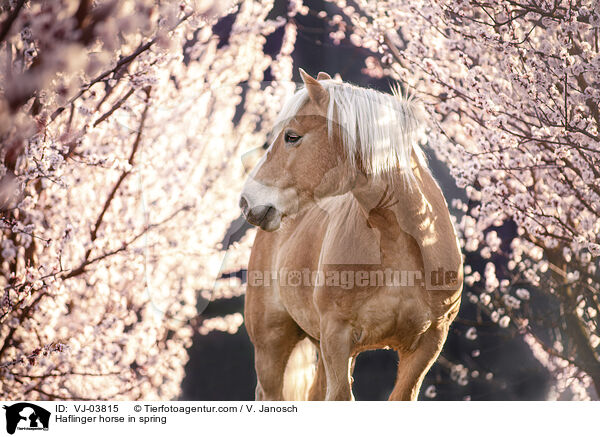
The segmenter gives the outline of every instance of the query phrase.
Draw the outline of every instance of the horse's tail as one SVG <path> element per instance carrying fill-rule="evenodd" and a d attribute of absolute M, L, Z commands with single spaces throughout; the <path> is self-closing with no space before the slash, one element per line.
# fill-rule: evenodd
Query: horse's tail
<path fill-rule="evenodd" d="M 283 394 L 284 400 L 307 400 L 310 389 L 316 373 L 317 348 L 307 337 L 296 345 L 292 352 L 288 361 L 284 375 Z"/>

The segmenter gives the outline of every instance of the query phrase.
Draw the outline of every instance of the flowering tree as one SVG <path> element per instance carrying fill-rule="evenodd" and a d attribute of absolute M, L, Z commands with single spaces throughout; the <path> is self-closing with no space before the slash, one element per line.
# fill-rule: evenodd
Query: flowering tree
<path fill-rule="evenodd" d="M 56 1 L 17 0 L 4 3 L 0 12 L 0 145 L 0 286 L 0 399 L 170 399 L 178 395 L 193 330 L 234 329 L 241 323 L 239 314 L 224 321 L 200 321 L 197 317 L 214 285 L 224 256 L 220 243 L 229 223 L 240 214 L 234 207 L 245 174 L 238 158 L 242 151 L 261 146 L 291 79 L 290 54 L 296 37 L 293 25 L 265 19 L 274 2 L 268 0 L 233 3 L 193 0 L 176 2 L 60 0 Z M 264 54 L 265 37 L 284 25 L 284 42 L 274 57 Z M 219 35 L 213 25 L 226 14 L 232 25 L 227 34 Z M 274 81 L 265 85 L 262 78 L 268 68 Z M 233 293 L 227 283 L 217 293 Z M 248 236 L 240 247 L 248 248 Z"/>
<path fill-rule="evenodd" d="M 455 201 L 453 206 L 466 213 L 458 225 L 466 254 L 477 252 L 488 262 L 483 272 L 465 266 L 470 301 L 475 302 L 501 327 L 518 330 L 539 360 L 557 377 L 551 397 L 587 398 L 594 390 L 600 395 L 600 314 L 598 260 L 600 253 L 600 111 L 600 9 L 597 1 L 457 1 L 453 2 L 388 0 L 378 2 L 333 0 L 341 12 L 331 19 L 333 39 L 340 40 L 347 36 L 353 44 L 373 50 L 364 71 L 373 75 L 387 75 L 398 80 L 423 100 L 431 123 L 430 142 L 438 157 L 447 163 L 459 184 L 466 189 L 469 202 Z M 511 222 L 517 225 L 517 236 L 502 236 L 502 225 Z"/>

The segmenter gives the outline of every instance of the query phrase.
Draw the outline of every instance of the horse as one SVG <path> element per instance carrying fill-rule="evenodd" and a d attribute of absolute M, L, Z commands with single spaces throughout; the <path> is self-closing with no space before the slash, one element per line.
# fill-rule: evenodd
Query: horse
<path fill-rule="evenodd" d="M 402 95 L 398 88 L 389 94 L 332 79 L 327 73 L 320 72 L 316 79 L 299 69 L 304 86 L 284 103 L 275 123 L 269 148 L 247 177 L 238 203 L 248 223 L 259 226 L 249 258 L 244 322 L 255 352 L 256 400 L 354 400 L 351 387 L 354 358 L 362 351 L 386 348 L 396 350 L 399 359 L 396 380 L 388 400 L 416 400 L 425 375 L 439 355 L 460 305 L 463 282 L 462 255 L 445 198 L 428 168 L 426 158 L 417 141 L 423 118 L 415 100 Z M 289 380 L 290 374 L 299 380 Z"/>

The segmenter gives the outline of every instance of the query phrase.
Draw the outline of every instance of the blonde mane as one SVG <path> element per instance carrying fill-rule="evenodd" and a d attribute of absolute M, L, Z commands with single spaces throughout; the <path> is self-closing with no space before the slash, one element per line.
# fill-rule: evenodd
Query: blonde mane
<path fill-rule="evenodd" d="M 329 95 L 329 101 L 327 110 L 328 134 L 331 139 L 336 125 L 341 127 L 341 137 L 350 165 L 357 169 L 359 161 L 367 173 L 376 177 L 391 175 L 391 170 L 400 169 L 405 180 L 410 183 L 415 182 L 411 164 L 411 155 L 413 151 L 422 167 L 427 168 L 425 156 L 417 143 L 417 132 L 421 125 L 414 99 L 402 94 L 399 87 L 392 88 L 392 94 L 387 94 L 371 89 L 363 88 L 347 83 L 331 80 L 320 80 L 320 84 L 326 89 Z M 287 121 L 295 116 L 309 98 L 306 88 L 301 88 L 284 104 L 275 124 L 274 135 L 277 136 Z"/>

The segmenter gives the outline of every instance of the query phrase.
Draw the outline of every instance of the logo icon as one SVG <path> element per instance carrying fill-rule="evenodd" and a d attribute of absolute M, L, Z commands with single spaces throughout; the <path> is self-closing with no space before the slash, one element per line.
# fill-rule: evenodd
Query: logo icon
<path fill-rule="evenodd" d="M 16 430 L 48 430 L 51 413 L 45 409 L 32 403 L 22 402 L 8 406 L 4 406 L 6 417 L 6 427 L 8 434 L 14 434 Z"/>

